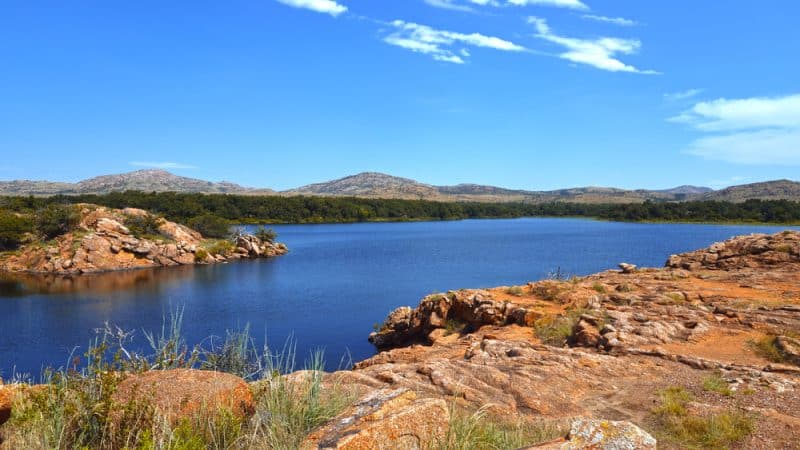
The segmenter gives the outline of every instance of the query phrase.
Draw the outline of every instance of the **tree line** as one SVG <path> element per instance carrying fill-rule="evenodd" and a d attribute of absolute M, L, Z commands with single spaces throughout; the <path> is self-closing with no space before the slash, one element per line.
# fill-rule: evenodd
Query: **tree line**
<path fill-rule="evenodd" d="M 0 251 L 16 248 L 28 232 L 47 239 L 59 234 L 75 220 L 68 209 L 57 206 L 81 203 L 90 203 L 115 208 L 140 208 L 190 226 L 209 236 L 223 235 L 232 223 L 343 223 L 377 221 L 447 220 L 489 218 L 548 217 L 585 217 L 618 221 L 719 222 L 737 222 L 791 224 L 800 224 L 800 202 L 783 200 L 750 200 L 740 203 L 716 201 L 664 202 L 647 202 L 636 204 L 589 204 L 562 202 L 532 203 L 440 202 L 417 200 L 298 196 L 294 197 L 183 193 L 163 193 L 128 191 L 97 195 L 34 197 L 0 197 Z"/>
<path fill-rule="evenodd" d="M 206 216 L 215 216 L 232 222 L 251 223 L 339 223 L 372 221 L 447 220 L 478 218 L 555 217 L 575 216 L 620 221 L 742 222 L 785 223 L 800 223 L 800 202 L 783 200 L 750 200 L 740 203 L 716 201 L 664 202 L 647 202 L 636 204 L 587 204 L 566 202 L 530 203 L 437 202 L 421 200 L 377 199 L 347 197 L 283 196 L 253 196 L 241 195 L 127 191 L 96 195 L 33 197 L 0 197 L 0 208 L 15 212 L 27 212 L 36 211 L 53 204 L 91 203 L 114 208 L 135 207 L 162 215 L 167 219 L 184 223 Z"/>

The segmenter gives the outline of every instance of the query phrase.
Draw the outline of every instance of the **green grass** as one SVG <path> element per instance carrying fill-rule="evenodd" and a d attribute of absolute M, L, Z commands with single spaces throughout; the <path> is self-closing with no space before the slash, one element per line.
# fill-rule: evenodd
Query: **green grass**
<path fill-rule="evenodd" d="M 733 392 L 730 388 L 728 382 L 723 379 L 718 373 L 710 375 L 703 380 L 703 388 L 705 391 L 714 392 L 726 396 L 732 396 Z"/>
<path fill-rule="evenodd" d="M 203 248 L 208 254 L 213 255 L 219 255 L 228 256 L 233 252 L 234 248 L 234 244 L 226 239 L 218 239 L 214 240 L 212 239 L 203 244 Z M 195 255 L 197 258 L 197 253 Z"/>
<path fill-rule="evenodd" d="M 606 287 L 602 284 L 597 282 L 592 285 L 592 289 L 597 292 L 602 294 L 606 293 Z"/>
<path fill-rule="evenodd" d="M 296 449 L 310 431 L 333 418 L 355 399 L 335 381 L 323 385 L 324 358 L 321 352 L 314 353 L 304 366 L 307 376 L 288 379 L 281 375 L 295 370 L 295 347 L 289 341 L 280 352 L 274 353 L 267 348 L 256 350 L 247 328 L 241 332 L 232 332 L 205 348 L 187 346 L 181 333 L 183 311 L 179 310 L 165 318 L 161 333 L 145 333 L 153 354 L 143 356 L 128 352 L 125 347 L 130 344 L 131 334 L 106 324 L 85 356 L 85 366 L 46 372 L 43 380 L 44 388 L 16 396 L 11 420 L 1 428 L 3 448 L 40 450 L 49 449 L 129 449 L 152 450 L 251 449 Z M 189 366 L 228 372 L 247 378 L 260 378 L 254 393 L 256 410 L 252 418 L 244 420 L 225 410 L 203 411 L 172 424 L 147 403 L 133 402 L 123 405 L 114 403 L 112 397 L 119 383 L 127 373 Z"/>
<path fill-rule="evenodd" d="M 533 327 L 536 334 L 543 343 L 556 346 L 563 346 L 571 335 L 574 327 L 581 315 L 586 313 L 587 309 L 579 308 L 568 311 L 565 315 L 553 315 L 542 317 L 535 322 Z M 602 322 L 599 327 L 602 328 Z"/>
<path fill-rule="evenodd" d="M 445 331 L 444 335 L 446 336 L 454 334 L 462 334 L 467 327 L 467 323 L 456 319 L 450 319 L 446 320 L 445 327 Z"/>
<path fill-rule="evenodd" d="M 522 287 L 518 286 L 513 286 L 506 289 L 504 293 L 515 296 L 520 297 L 524 294 Z"/>
<path fill-rule="evenodd" d="M 551 421 L 531 421 L 519 420 L 513 421 L 490 415 L 483 409 L 470 414 L 451 406 L 451 414 L 448 432 L 442 441 L 436 443 L 431 447 L 436 450 L 512 450 L 565 436 L 569 430 L 564 424 Z"/>
<path fill-rule="evenodd" d="M 693 414 L 689 411 L 688 404 L 694 397 L 682 387 L 671 387 L 659 392 L 659 405 L 653 410 L 653 414 L 657 428 L 656 434 L 659 440 L 672 443 L 680 448 L 693 449 L 726 449 L 740 442 L 750 435 L 754 429 L 754 421 L 753 417 L 738 411 L 727 411 L 715 412 L 704 415 Z"/>
<path fill-rule="evenodd" d="M 757 340 L 749 340 L 748 343 L 753 350 L 759 355 L 770 361 L 778 363 L 783 363 L 787 360 L 785 357 L 776 346 L 776 336 L 772 335 L 769 335 Z"/>
<path fill-rule="evenodd" d="M 570 289 L 570 285 L 565 282 L 557 280 L 545 280 L 547 281 L 542 281 L 532 286 L 532 293 L 546 301 L 558 301 L 562 293 Z"/>
<path fill-rule="evenodd" d="M 208 251 L 203 248 L 198 248 L 195 252 L 194 257 L 194 261 L 198 263 L 201 262 L 205 262 L 209 255 Z"/>

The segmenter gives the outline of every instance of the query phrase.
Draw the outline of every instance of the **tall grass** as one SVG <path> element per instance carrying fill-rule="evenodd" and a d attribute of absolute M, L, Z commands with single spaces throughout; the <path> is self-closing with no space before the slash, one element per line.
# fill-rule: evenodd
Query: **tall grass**
<path fill-rule="evenodd" d="M 450 409 L 450 419 L 448 432 L 442 440 L 433 445 L 434 450 L 511 450 L 521 448 L 533 444 L 552 440 L 566 435 L 569 427 L 564 423 L 553 421 L 508 420 L 490 414 L 486 408 L 482 408 L 471 414 L 452 405 Z"/>
<path fill-rule="evenodd" d="M 660 402 L 653 412 L 658 429 L 656 433 L 659 439 L 676 445 L 680 448 L 693 449 L 707 448 L 724 449 L 740 442 L 754 431 L 754 419 L 749 415 L 736 410 L 722 411 L 717 411 L 705 414 L 695 414 L 690 411 L 689 404 L 694 398 L 689 392 L 679 387 L 672 387 L 664 390 L 659 393 Z"/>
<path fill-rule="evenodd" d="M 4 449 L 159 449 L 180 450 L 203 449 L 296 449 L 311 430 L 332 418 L 355 399 L 334 381 L 324 383 L 324 355 L 322 351 L 314 351 L 302 367 L 307 370 L 290 376 L 284 375 L 295 371 L 296 345 L 289 339 L 277 353 L 266 346 L 258 351 L 247 325 L 242 331 L 230 331 L 221 340 L 210 339 L 207 348 L 187 345 L 182 332 L 184 310 L 180 308 L 165 316 L 160 333 L 144 333 L 151 354 L 143 355 L 130 350 L 133 333 L 105 324 L 97 333 L 83 359 L 86 364 L 79 364 L 80 358 L 73 358 L 71 367 L 45 371 L 42 375 L 42 385 L 16 397 L 11 420 L 0 429 Z M 257 382 L 254 389 L 256 412 L 252 418 L 242 419 L 225 410 L 203 411 L 174 423 L 161 416 L 152 405 L 135 401 L 119 405 L 111 399 L 119 382 L 131 373 L 176 368 L 195 368 L 228 372 Z"/>

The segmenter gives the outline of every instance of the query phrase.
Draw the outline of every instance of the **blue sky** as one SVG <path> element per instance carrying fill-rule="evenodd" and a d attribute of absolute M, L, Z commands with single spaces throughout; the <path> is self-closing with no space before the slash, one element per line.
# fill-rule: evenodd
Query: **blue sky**
<path fill-rule="evenodd" d="M 155 166 L 186 176 L 282 189 L 365 171 L 380 171 L 435 184 L 471 182 L 534 190 L 598 184 L 628 188 L 664 188 L 682 184 L 722 186 L 779 178 L 797 179 L 800 166 L 800 32 L 796 25 L 800 4 L 794 1 L 490 0 L 144 0 L 135 2 L 7 0 L 0 7 L 0 179 L 46 179 L 67 181 Z"/>

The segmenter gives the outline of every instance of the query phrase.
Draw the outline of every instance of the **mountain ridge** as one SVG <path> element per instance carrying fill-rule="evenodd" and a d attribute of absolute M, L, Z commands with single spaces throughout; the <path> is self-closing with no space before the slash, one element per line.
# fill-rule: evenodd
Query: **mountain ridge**
<path fill-rule="evenodd" d="M 35 180 L 22 180 L 0 181 L 0 195 L 17 196 L 33 196 L 100 194 L 130 190 L 138 190 L 148 192 L 164 192 L 253 195 L 312 196 L 346 196 L 372 198 L 444 201 L 510 202 L 540 203 L 558 201 L 582 203 L 640 203 L 648 200 L 659 201 L 710 200 L 741 202 L 750 199 L 783 200 L 800 200 L 800 182 L 784 179 L 733 186 L 718 190 L 702 186 L 682 185 L 667 189 L 624 189 L 611 187 L 589 186 L 549 190 L 526 190 L 468 183 L 440 186 L 424 183 L 411 179 L 378 172 L 363 172 L 328 181 L 310 184 L 283 191 L 275 191 L 271 189 L 246 187 L 227 181 L 214 182 L 176 175 L 168 171 L 159 169 L 142 169 L 119 174 L 101 175 L 72 183 Z"/>

